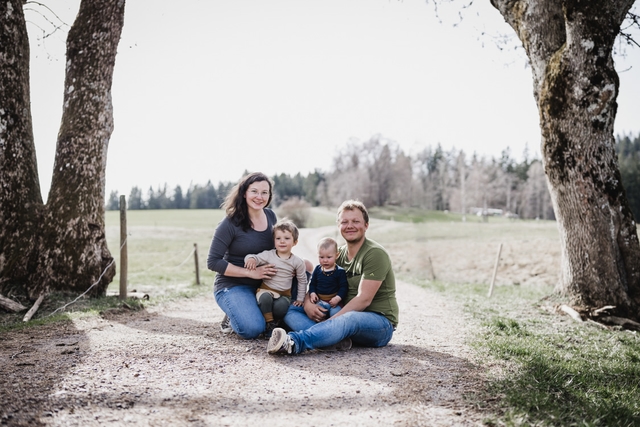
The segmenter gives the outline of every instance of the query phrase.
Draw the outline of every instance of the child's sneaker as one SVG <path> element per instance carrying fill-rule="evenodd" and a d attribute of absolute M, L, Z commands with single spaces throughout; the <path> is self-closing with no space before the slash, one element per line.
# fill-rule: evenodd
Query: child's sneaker
<path fill-rule="evenodd" d="M 287 334 L 285 330 L 281 328 L 275 328 L 272 332 L 271 338 L 269 340 L 267 347 L 267 352 L 270 354 L 293 354 L 295 344 L 291 337 Z"/>

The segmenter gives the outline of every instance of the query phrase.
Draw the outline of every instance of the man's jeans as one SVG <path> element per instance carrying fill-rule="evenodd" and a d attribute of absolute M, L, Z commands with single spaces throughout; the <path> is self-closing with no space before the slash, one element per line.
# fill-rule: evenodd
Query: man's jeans
<path fill-rule="evenodd" d="M 295 341 L 295 353 L 300 353 L 304 351 L 331 346 L 348 337 L 356 344 L 368 347 L 381 347 L 386 345 L 392 338 L 394 327 L 386 317 L 377 313 L 352 311 L 332 319 L 317 323 L 307 317 L 303 307 L 290 306 L 289 310 L 284 319 L 285 323 L 293 330 L 288 335 Z"/>
<path fill-rule="evenodd" d="M 258 306 L 256 298 L 256 287 L 242 285 L 229 288 L 222 288 L 213 294 L 219 307 L 226 313 L 229 318 L 232 329 L 241 337 L 245 339 L 254 339 L 264 332 L 266 323 L 263 315 Z"/>

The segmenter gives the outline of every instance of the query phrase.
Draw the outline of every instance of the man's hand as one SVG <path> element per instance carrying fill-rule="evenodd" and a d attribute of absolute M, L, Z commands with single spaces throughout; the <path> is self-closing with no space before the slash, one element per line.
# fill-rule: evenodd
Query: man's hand
<path fill-rule="evenodd" d="M 338 317 L 351 311 L 364 311 L 371 303 L 382 283 L 382 281 L 378 281 L 362 279 L 359 285 L 358 294 L 347 303 L 342 309 L 332 316 L 332 318 Z"/>
<path fill-rule="evenodd" d="M 327 310 L 316 304 L 311 302 L 309 298 L 306 298 L 304 304 L 304 310 L 308 317 L 312 320 L 316 322 L 322 321 L 326 319 L 326 314 Z"/>

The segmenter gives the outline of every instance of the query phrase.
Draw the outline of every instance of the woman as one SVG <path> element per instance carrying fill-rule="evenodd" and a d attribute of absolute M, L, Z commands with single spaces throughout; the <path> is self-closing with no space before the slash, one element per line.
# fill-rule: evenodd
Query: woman
<path fill-rule="evenodd" d="M 217 273 L 214 284 L 214 295 L 217 303 L 226 315 L 221 326 L 224 332 L 230 332 L 226 323 L 242 338 L 251 339 L 258 337 L 265 329 L 265 320 L 257 304 L 255 293 L 263 279 L 271 278 L 276 272 L 273 264 L 262 265 L 253 270 L 244 269 L 244 259 L 247 254 L 255 254 L 274 248 L 272 229 L 277 220 L 276 214 L 267 207 L 272 199 L 272 181 L 261 172 L 255 172 L 243 177 L 226 198 L 223 206 L 227 216 L 217 225 L 210 248 L 207 263 L 208 268 Z"/>

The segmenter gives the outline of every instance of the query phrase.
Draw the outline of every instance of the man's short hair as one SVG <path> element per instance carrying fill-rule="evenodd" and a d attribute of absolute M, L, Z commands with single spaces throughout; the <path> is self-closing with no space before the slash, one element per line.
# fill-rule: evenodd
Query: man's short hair
<path fill-rule="evenodd" d="M 292 234 L 293 240 L 297 242 L 299 235 L 299 231 L 297 227 L 292 220 L 288 219 L 289 218 L 285 218 L 276 222 L 276 223 L 273 227 L 273 237 L 275 238 L 276 231 L 288 231 Z"/>
<path fill-rule="evenodd" d="M 342 203 L 338 209 L 337 216 L 339 217 L 342 212 L 346 210 L 359 210 L 362 212 L 365 224 L 369 224 L 369 216 L 366 208 L 364 204 L 357 200 L 347 200 Z"/>
<path fill-rule="evenodd" d="M 325 237 L 318 242 L 317 247 L 318 252 L 321 250 L 325 250 L 333 248 L 337 254 L 338 250 L 338 246 L 337 241 L 330 237 Z"/>

